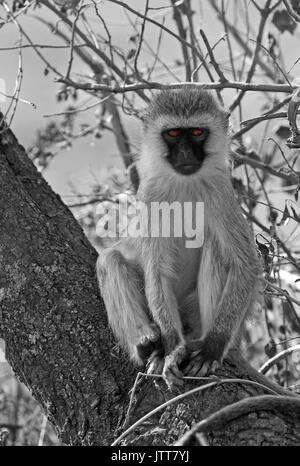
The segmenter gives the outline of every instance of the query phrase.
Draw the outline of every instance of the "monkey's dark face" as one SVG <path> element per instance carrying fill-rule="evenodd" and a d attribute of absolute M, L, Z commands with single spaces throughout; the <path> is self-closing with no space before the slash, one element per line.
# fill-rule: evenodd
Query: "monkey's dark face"
<path fill-rule="evenodd" d="M 202 128 L 173 128 L 162 131 L 162 136 L 168 148 L 167 160 L 178 173 L 185 175 L 190 175 L 197 172 L 201 167 L 203 162 L 206 157 L 205 148 L 205 143 L 209 134 L 209 129 L 200 127 Z"/>

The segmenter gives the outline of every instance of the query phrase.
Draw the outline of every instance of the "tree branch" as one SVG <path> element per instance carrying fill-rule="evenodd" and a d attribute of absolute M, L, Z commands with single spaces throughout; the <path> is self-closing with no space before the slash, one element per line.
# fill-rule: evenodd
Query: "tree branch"
<path fill-rule="evenodd" d="M 264 92 L 291 93 L 298 87 L 296 86 L 290 87 L 289 85 L 281 84 L 248 83 L 244 82 L 228 81 L 219 83 L 213 82 L 205 83 L 187 82 L 175 83 L 145 82 L 129 84 L 122 86 L 114 85 L 116 86 L 111 86 L 104 84 L 84 83 L 76 82 L 70 79 L 58 78 L 56 82 L 62 82 L 71 86 L 77 89 L 96 91 L 105 91 L 115 93 L 123 93 L 135 91 L 157 89 L 161 90 L 170 89 L 176 89 L 180 88 L 184 85 L 196 86 L 200 88 L 213 90 L 232 89 L 238 89 L 243 91 Z"/>

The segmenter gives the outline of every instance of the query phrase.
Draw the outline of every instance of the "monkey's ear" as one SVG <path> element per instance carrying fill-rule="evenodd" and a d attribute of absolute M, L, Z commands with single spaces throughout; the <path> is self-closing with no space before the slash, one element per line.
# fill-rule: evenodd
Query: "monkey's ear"
<path fill-rule="evenodd" d="M 135 193 L 137 192 L 139 187 L 140 181 L 140 179 L 136 164 L 137 163 L 132 163 L 128 168 L 129 175 L 134 192 Z"/>

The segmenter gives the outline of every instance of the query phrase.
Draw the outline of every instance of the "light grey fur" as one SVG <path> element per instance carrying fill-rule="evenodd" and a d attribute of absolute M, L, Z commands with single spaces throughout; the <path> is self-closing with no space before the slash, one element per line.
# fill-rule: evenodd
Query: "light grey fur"
<path fill-rule="evenodd" d="M 185 355 L 186 341 L 198 339 L 203 343 L 204 358 L 222 361 L 228 350 L 238 339 L 245 319 L 258 299 L 260 267 L 249 227 L 241 212 L 234 193 L 228 169 L 228 154 L 227 115 L 208 92 L 189 87 L 159 94 L 147 110 L 141 152 L 137 162 L 140 184 L 137 195 L 138 199 L 148 204 L 154 201 L 204 202 L 204 243 L 201 249 L 185 249 L 184 238 L 140 238 L 123 240 L 113 248 L 101 252 L 97 264 L 100 287 L 106 306 L 110 323 L 118 339 L 128 350 L 130 355 L 138 362 L 139 358 L 136 348 L 144 338 L 153 341 L 158 337 L 151 322 L 155 322 L 159 328 L 166 355 L 164 373 L 167 379 L 178 373 L 176 368 Z M 166 160 L 166 147 L 161 135 L 162 129 L 176 127 L 200 127 L 204 125 L 211 130 L 206 145 L 207 157 L 199 171 L 187 177 L 177 173 Z"/>

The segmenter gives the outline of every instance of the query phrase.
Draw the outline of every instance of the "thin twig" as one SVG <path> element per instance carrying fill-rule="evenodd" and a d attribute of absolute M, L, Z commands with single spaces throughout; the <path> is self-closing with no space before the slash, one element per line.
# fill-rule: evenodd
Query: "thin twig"
<path fill-rule="evenodd" d="M 186 31 L 183 25 L 183 23 L 180 10 L 176 5 L 177 1 L 175 0 L 171 0 L 171 1 L 173 8 L 173 17 L 178 29 L 179 35 L 185 42 L 181 42 L 181 45 L 183 58 L 186 74 L 185 78 L 187 82 L 191 80 L 191 74 L 192 74 L 189 54 L 187 46 L 185 43 L 186 42 Z"/>
<path fill-rule="evenodd" d="M 201 54 L 197 48 L 197 47 L 185 40 L 168 28 L 160 23 L 148 17 L 146 19 L 145 16 L 125 3 L 121 1 L 117 0 L 107 0 L 110 2 L 114 3 L 123 7 L 132 13 L 141 18 L 144 19 L 144 18 L 149 22 L 162 29 L 187 47 L 193 50 L 200 59 L 204 64 L 205 69 L 210 79 L 213 81 L 213 78 L 207 66 L 204 62 L 203 56 Z M 40 0 L 43 1 L 47 1 L 45 0 Z"/>
<path fill-rule="evenodd" d="M 277 291 L 286 299 L 290 301 L 291 301 L 299 306 L 300 306 L 300 301 L 290 296 L 290 295 L 287 290 L 285 290 L 266 280 L 267 286 Z"/>
<path fill-rule="evenodd" d="M 207 38 L 207 37 L 202 29 L 200 29 L 200 31 L 201 37 L 202 37 L 208 52 L 210 59 L 211 62 L 214 68 L 220 79 L 220 82 L 226 82 L 228 81 L 224 75 L 224 74 L 220 68 L 220 67 L 216 60 L 212 49 Z"/>
<path fill-rule="evenodd" d="M 289 0 L 283 0 L 285 6 L 287 10 L 290 15 L 296 22 L 300 22 L 300 16 L 292 7 L 289 2 Z"/>
<path fill-rule="evenodd" d="M 71 109 L 72 110 L 65 110 L 65 111 L 48 114 L 44 114 L 43 117 L 47 118 L 49 117 L 66 115 L 75 114 L 82 112 L 84 112 L 97 106 L 102 104 L 111 98 L 113 94 L 109 94 L 102 99 L 96 101 L 91 104 L 84 107 Z"/>
<path fill-rule="evenodd" d="M 258 43 L 259 47 L 271 58 L 274 64 L 278 69 L 288 84 L 292 87 L 292 85 L 287 75 L 278 62 L 274 57 L 264 45 L 260 43 Z M 250 39 L 251 42 L 257 43 L 257 41 L 253 39 Z"/>
<path fill-rule="evenodd" d="M 149 0 L 146 0 L 144 15 L 144 18 L 142 24 L 141 31 L 138 44 L 134 58 L 134 66 L 135 72 L 137 77 L 139 77 L 138 64 L 138 58 L 140 54 L 143 42 L 145 27 L 147 16 L 148 11 L 149 7 Z"/>
<path fill-rule="evenodd" d="M 71 33 L 70 48 L 70 54 L 67 71 L 66 74 L 66 78 L 69 78 L 71 71 L 73 60 L 74 49 L 75 33 L 76 24 L 78 20 L 83 7 L 82 6 L 77 10 L 76 11 L 76 15 L 72 25 Z"/>
<path fill-rule="evenodd" d="M 251 57 L 253 56 L 253 52 L 249 46 L 246 40 L 245 42 L 242 38 L 241 32 L 237 30 L 237 28 L 232 24 L 227 21 L 227 25 L 228 29 L 234 38 L 237 43 L 242 47 L 246 56 Z M 273 71 L 258 55 L 257 60 L 257 61 L 259 65 L 263 70 L 267 76 L 273 80 L 275 80 L 275 76 Z M 216 12 L 219 18 L 222 19 L 222 12 L 220 11 L 216 2 L 216 0 L 210 0 L 210 4 L 212 7 Z"/>
<path fill-rule="evenodd" d="M 291 184 L 299 183 L 299 175 L 295 176 L 294 174 L 288 174 L 282 171 L 278 170 L 267 164 L 266 164 L 259 159 L 254 152 L 253 152 L 248 155 L 240 155 L 239 153 L 231 151 L 232 158 L 239 164 L 246 164 L 254 168 L 257 168 L 263 170 L 271 175 L 281 178 L 285 180 Z M 253 157 L 249 156 L 253 154 Z"/>
<path fill-rule="evenodd" d="M 265 28 L 266 22 L 270 12 L 269 8 L 272 0 L 267 0 L 263 10 L 261 10 L 261 18 L 258 30 L 256 41 L 256 46 L 253 55 L 252 61 L 246 77 L 246 83 L 250 83 L 255 73 L 256 68 L 258 63 L 258 58 L 260 46 Z M 230 107 L 230 113 L 238 106 L 245 94 L 244 90 L 241 91 L 233 102 Z"/>
<path fill-rule="evenodd" d="M 245 127 L 241 129 L 235 133 L 232 137 L 234 139 L 240 138 L 243 134 L 247 132 L 263 120 L 260 119 L 264 117 L 272 114 L 281 108 L 290 101 L 291 97 L 292 96 L 288 96 L 280 101 L 275 103 L 274 106 L 263 115 L 261 117 L 257 117 L 253 119 L 242 122 L 241 121 L 241 125 Z"/>
<path fill-rule="evenodd" d="M 258 372 L 265 374 L 270 370 L 272 366 L 282 359 L 296 351 L 300 351 L 300 344 L 299 344 L 288 348 L 280 352 L 273 357 L 271 358 L 267 361 L 259 368 Z"/>

